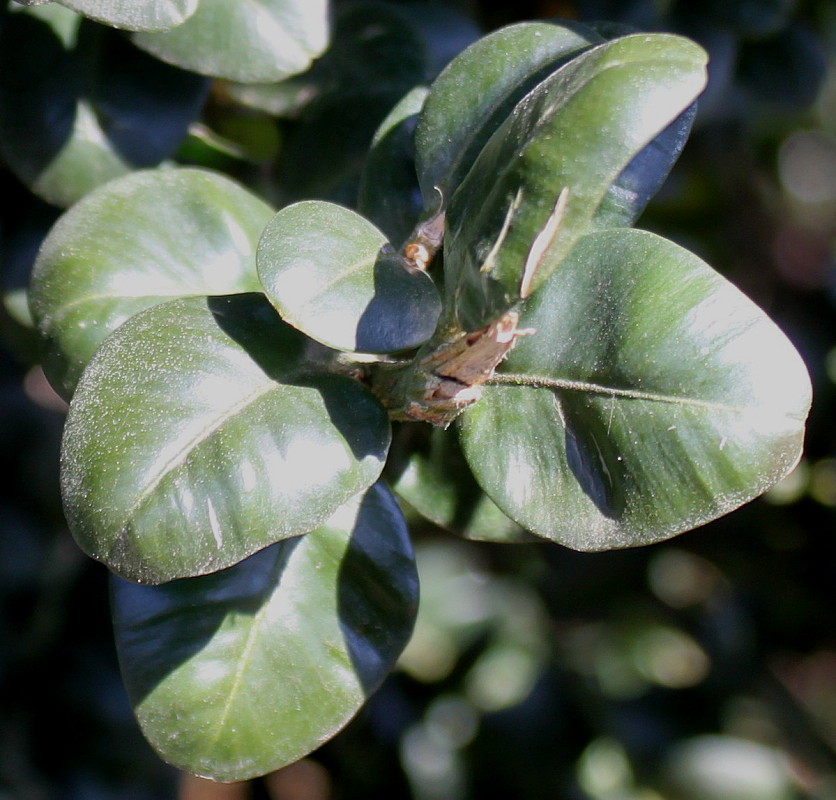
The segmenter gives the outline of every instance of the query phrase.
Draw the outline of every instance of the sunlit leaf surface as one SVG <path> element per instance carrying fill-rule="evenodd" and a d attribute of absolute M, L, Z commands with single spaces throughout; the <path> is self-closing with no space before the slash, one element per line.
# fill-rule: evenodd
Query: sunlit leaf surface
<path fill-rule="evenodd" d="M 343 207 L 320 201 L 307 201 L 285 208 L 276 215 L 265 230 L 258 247 L 258 272 L 266 294 L 286 320 L 316 340 L 336 349 L 377 353 L 385 353 L 417 347 L 433 334 L 440 310 L 440 300 L 433 282 L 425 272 L 409 270 L 388 244 L 383 234 L 360 215 Z"/>
<path fill-rule="evenodd" d="M 142 31 L 161 31 L 177 26 L 187 19 L 196 10 L 199 0 L 57 0 L 63 5 L 102 23 L 129 30 Z"/>
<path fill-rule="evenodd" d="M 277 81 L 306 70 L 314 59 L 323 52 L 329 42 L 328 0 L 200 0 L 197 9 L 185 22 L 170 30 L 160 33 L 137 33 L 134 38 L 139 46 L 165 61 L 198 73 L 245 82 Z"/>
<path fill-rule="evenodd" d="M 385 412 L 366 389 L 350 379 L 328 374 L 311 375 L 304 356 L 309 340 L 285 324 L 261 295 L 238 295 L 221 298 L 189 298 L 158 305 L 132 317 L 105 341 L 85 372 L 69 410 L 62 453 L 62 485 L 66 517 L 80 547 L 118 573 L 138 582 L 154 583 L 211 572 L 233 564 L 271 543 L 307 532 L 318 526 L 340 505 L 375 482 L 382 468 L 391 434 Z"/>
<path fill-rule="evenodd" d="M 105 337 L 128 317 L 148 307 L 183 296 L 222 295 L 259 289 L 255 266 L 255 248 L 262 229 L 273 213 L 271 208 L 237 184 L 220 175 L 195 169 L 171 169 L 137 173 L 107 184 L 78 203 L 58 221 L 43 244 L 35 266 L 29 298 L 40 333 L 46 341 L 44 369 L 57 390 L 69 398 L 83 368 Z"/>
<path fill-rule="evenodd" d="M 160 587 L 143 587 L 117 579 L 113 583 L 114 625 L 123 674 L 142 729 L 163 758 L 191 772 L 225 781 L 249 779 L 293 762 L 333 736 L 355 714 L 394 665 L 411 632 L 417 607 L 418 584 L 412 551 L 404 521 L 390 493 L 379 484 L 341 508 L 321 526 L 305 536 L 275 544 L 231 568 L 209 576 L 176 581 Z"/>
<path fill-rule="evenodd" d="M 520 23 L 502 29 L 480 39 L 455 58 L 434 82 L 422 114 L 416 134 L 417 164 L 418 177 L 425 202 L 431 209 L 438 203 L 437 191 L 447 202 L 472 165 L 482 147 L 528 90 L 558 67 L 562 60 L 600 41 L 601 37 L 590 28 L 579 24 Z"/>
<path fill-rule="evenodd" d="M 811 389 L 804 365 L 781 331 L 746 297 L 692 254 L 661 238 L 641 231 L 611 230 L 585 238 L 524 312 L 523 323 L 537 331 L 518 342 L 492 388 L 461 420 L 464 452 L 481 485 L 502 509 L 524 527 L 540 535 L 578 549 L 596 550 L 645 544 L 663 539 L 718 517 L 765 491 L 791 469 L 799 458 Z"/>
<path fill-rule="evenodd" d="M 627 36 L 592 47 L 549 75 L 521 100 L 489 139 L 451 199 L 447 215 L 448 230 L 444 246 L 446 295 L 455 318 L 465 330 L 477 330 L 538 289 L 586 231 L 612 185 L 636 155 L 690 105 L 705 85 L 706 54 L 695 43 L 677 36 L 655 34 Z"/>

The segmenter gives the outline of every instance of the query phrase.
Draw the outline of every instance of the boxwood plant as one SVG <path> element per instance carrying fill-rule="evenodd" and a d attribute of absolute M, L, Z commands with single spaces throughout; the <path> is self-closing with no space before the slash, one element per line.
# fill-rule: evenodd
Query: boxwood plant
<path fill-rule="evenodd" d="M 519 541 L 537 537 L 590 552 L 653 543 L 721 516 L 760 494 L 784 476 L 798 460 L 811 393 L 804 366 L 784 335 L 750 300 L 696 256 L 665 239 L 632 226 L 682 150 L 705 79 L 705 53 L 682 37 L 544 22 L 510 26 L 474 42 L 428 86 L 416 86 L 393 108 L 372 141 L 355 207 L 308 199 L 276 209 L 226 176 L 199 168 L 170 166 L 129 172 L 90 191 L 62 215 L 41 248 L 30 289 L 31 309 L 44 345 L 44 368 L 53 386 L 71 402 L 62 447 L 62 488 L 67 520 L 80 548 L 112 569 L 112 602 L 117 648 L 128 691 L 143 732 L 164 759 L 192 772 L 226 782 L 263 774 L 302 757 L 340 730 L 393 668 L 411 633 L 419 596 L 414 559 L 399 500 L 435 523 L 477 540 Z M 168 53 L 189 37 L 155 32 L 174 13 L 194 25 L 219 4 L 203 0 L 140 4 L 61 1 L 73 10 L 124 10 L 146 50 Z"/>

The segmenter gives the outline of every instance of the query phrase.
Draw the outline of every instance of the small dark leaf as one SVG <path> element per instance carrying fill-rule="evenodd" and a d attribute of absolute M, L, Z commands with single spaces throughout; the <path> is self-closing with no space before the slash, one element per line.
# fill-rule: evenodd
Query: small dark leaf
<path fill-rule="evenodd" d="M 433 334 L 440 311 L 440 299 L 432 281 L 425 272 L 407 270 L 402 259 L 392 252 L 385 252 L 386 240 L 382 233 L 365 219 L 349 209 L 321 201 L 307 201 L 290 206 L 279 212 L 265 229 L 258 248 L 258 272 L 265 292 L 286 320 L 317 341 L 337 349 L 375 353 L 385 353 L 417 347 Z"/>
<path fill-rule="evenodd" d="M 427 94 L 427 88 L 415 87 L 399 102 L 381 124 L 373 139 L 361 179 L 358 201 L 358 210 L 383 231 L 389 240 L 397 245 L 404 243 L 416 224 L 421 214 L 423 203 L 416 173 L 414 136 L 417 118 Z"/>
<path fill-rule="evenodd" d="M 472 540 L 503 542 L 532 541 L 532 537 L 505 515 L 479 487 L 459 447 L 455 428 L 445 430 L 420 423 L 407 423 L 400 426 L 395 437 L 385 476 L 390 482 L 396 494 L 422 516 L 440 527 Z"/>

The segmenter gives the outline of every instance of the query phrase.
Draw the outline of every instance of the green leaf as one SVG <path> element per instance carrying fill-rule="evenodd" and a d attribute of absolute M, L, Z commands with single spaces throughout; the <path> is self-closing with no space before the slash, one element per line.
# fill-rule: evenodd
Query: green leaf
<path fill-rule="evenodd" d="M 385 476 L 397 495 L 422 516 L 436 525 L 471 540 L 502 542 L 532 541 L 531 537 L 501 511 L 481 489 L 472 474 L 458 444 L 455 428 L 445 430 L 420 423 L 405 423 L 398 428 L 387 464 Z"/>
<path fill-rule="evenodd" d="M 136 173 L 112 182 L 90 194 L 63 215 L 44 242 L 35 265 L 30 291 L 30 304 L 40 332 L 46 342 L 44 368 L 53 386 L 67 398 L 71 395 L 82 369 L 106 336 L 128 317 L 150 306 L 185 295 L 216 295 L 259 290 L 254 258 L 258 237 L 273 212 L 267 205 L 230 180 L 213 173 L 195 169 L 168 169 Z"/>
<path fill-rule="evenodd" d="M 540 83 L 518 105 L 488 141 L 449 204 L 444 250 L 447 294 L 457 323 L 466 330 L 478 330 L 537 289 L 588 229 L 607 192 L 633 158 L 692 102 L 705 84 L 705 55 L 700 47 L 686 39 L 662 34 L 628 36 L 593 47 L 577 56 Z"/>
<path fill-rule="evenodd" d="M 328 43 L 328 0 L 200 0 L 197 10 L 183 23 L 168 31 L 160 33 L 137 33 L 133 39 L 139 46 L 165 61 L 198 73 L 243 82 L 263 82 L 278 81 L 307 70 L 313 59 L 322 54 Z"/>
<path fill-rule="evenodd" d="M 142 587 L 115 579 L 112 592 L 116 642 L 124 679 L 144 734 L 164 759 L 186 770 L 223 781 L 244 780 L 275 770 L 304 756 L 344 727 L 393 667 L 412 630 L 418 599 L 418 583 L 413 554 L 404 521 L 390 493 L 380 483 L 338 510 L 331 519 L 308 535 L 276 544 L 233 567 L 213 575 L 178 581 L 159 587 Z"/>
<path fill-rule="evenodd" d="M 344 502 L 376 481 L 385 460 L 390 435 L 387 415 L 368 390 L 346 377 L 313 372 L 304 357 L 310 341 L 282 322 L 260 294 L 210 298 L 186 298 L 155 306 L 129 319 L 105 341 L 86 369 L 70 408 L 62 449 L 62 489 L 68 523 L 81 548 L 116 572 L 134 581 L 153 583 L 211 572 L 231 565 L 267 545 L 315 529 Z"/>
<path fill-rule="evenodd" d="M 57 0 L 60 4 L 97 21 L 119 28 L 136 31 L 156 31 L 167 30 L 180 24 L 193 14 L 198 5 L 198 0 Z"/>
<path fill-rule="evenodd" d="M 596 550 L 639 545 L 661 540 L 721 516 L 765 491 L 787 473 L 799 459 L 811 387 L 802 361 L 778 328 L 738 290 L 693 255 L 666 240 L 642 231 L 610 230 L 583 239 L 526 310 L 521 323 L 537 331 L 521 339 L 481 400 L 461 418 L 463 450 L 481 486 L 506 513 L 532 532 L 580 550 Z"/>
<path fill-rule="evenodd" d="M 56 205 L 69 206 L 97 186 L 140 167 L 155 166 L 174 153 L 203 104 L 209 84 L 204 78 L 166 65 L 135 48 L 120 33 L 85 20 L 65 8 L 51 4 L 0 16 L 0 149 L 13 172 L 39 196 Z"/>
<path fill-rule="evenodd" d="M 416 133 L 416 156 L 418 176 L 425 204 L 429 210 L 438 207 L 437 186 L 446 202 L 469 170 L 481 149 L 523 96 L 568 57 L 602 40 L 593 30 L 580 24 L 531 23 L 509 26 L 480 39 L 455 58 L 434 82 L 424 107 Z"/>
<path fill-rule="evenodd" d="M 372 224 L 351 210 L 324 201 L 306 201 L 288 207 L 279 212 L 264 230 L 257 252 L 258 272 L 266 294 L 287 321 L 317 341 L 337 349 L 375 353 L 386 353 L 416 347 L 432 336 L 440 311 L 440 299 L 432 281 L 425 272 L 407 270 L 402 260 L 393 252 L 386 252 L 386 238 Z"/>
<path fill-rule="evenodd" d="M 417 84 L 433 80 L 450 59 L 481 35 L 476 23 L 462 12 L 436 4 L 406 5 L 355 0 L 347 4 L 334 4 L 334 28 L 331 45 L 307 72 L 277 84 L 228 84 L 225 88 L 236 102 L 282 117 L 296 118 L 310 105 L 318 105 L 324 95 L 331 95 L 333 99 L 343 98 L 345 110 L 350 109 L 351 102 L 345 102 L 348 95 L 376 93 L 382 104 L 387 99 L 389 105 Z"/>
<path fill-rule="evenodd" d="M 395 7 L 386 3 L 356 1 L 336 6 L 333 44 L 303 77 L 293 83 L 296 89 L 302 84 L 302 99 L 310 100 L 300 108 L 297 102 L 298 120 L 289 128 L 281 158 L 277 162 L 276 178 L 284 203 L 306 199 L 324 199 L 354 206 L 359 179 L 375 131 L 396 103 L 411 89 L 424 81 L 425 69 L 424 48 L 421 38 Z M 277 91 L 287 93 L 287 87 L 277 87 Z M 290 96 L 296 93 L 291 85 Z"/>
<path fill-rule="evenodd" d="M 374 136 L 361 179 L 358 197 L 358 210 L 385 233 L 389 240 L 397 244 L 405 243 L 420 216 L 423 206 L 415 172 L 415 152 L 414 137 L 417 118 L 428 92 L 425 87 L 415 87 L 398 102 L 381 124 Z"/>
<path fill-rule="evenodd" d="M 592 227 L 596 229 L 615 227 L 630 227 L 635 223 L 649 202 L 661 187 L 682 150 L 690 133 L 697 109 L 697 104 L 693 103 L 634 157 L 611 185 L 598 208 L 592 221 Z"/>

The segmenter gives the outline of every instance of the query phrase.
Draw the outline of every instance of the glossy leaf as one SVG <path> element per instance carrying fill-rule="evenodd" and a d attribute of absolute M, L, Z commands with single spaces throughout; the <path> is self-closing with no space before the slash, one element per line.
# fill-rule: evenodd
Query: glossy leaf
<path fill-rule="evenodd" d="M 374 136 L 361 179 L 358 200 L 358 210 L 385 233 L 389 240 L 397 245 L 405 242 L 420 217 L 423 205 L 415 169 L 415 151 L 414 138 L 418 115 L 429 91 L 424 87 L 416 87 L 406 94 L 395 106 L 381 124 Z"/>
<path fill-rule="evenodd" d="M 484 37 L 470 46 L 451 62 L 435 81 L 423 110 L 416 134 L 416 154 L 418 177 L 426 205 L 431 209 L 438 205 L 437 191 L 441 192 L 446 202 L 472 165 L 482 147 L 526 93 L 568 57 L 602 40 L 593 30 L 578 24 L 554 24 L 537 22 L 512 25 Z"/>
<path fill-rule="evenodd" d="M 307 201 L 285 208 L 276 215 L 265 230 L 258 247 L 258 272 L 265 292 L 286 320 L 315 340 L 337 349 L 381 353 L 417 347 L 433 334 L 440 309 L 438 292 L 427 274 L 420 271 L 408 271 L 401 260 L 389 249 L 384 235 L 365 219 L 349 209 L 320 201 Z"/>
<path fill-rule="evenodd" d="M 482 400 L 461 418 L 464 454 L 483 488 L 506 513 L 532 532 L 580 550 L 597 550 L 638 545 L 661 540 L 725 514 L 769 488 L 791 469 L 799 458 L 811 387 L 802 361 L 781 332 L 750 300 L 696 257 L 665 240 L 645 232 L 613 229 L 586 237 L 526 309 L 522 322 L 537 332 L 519 341 L 497 379 L 502 385 L 488 387 Z"/>
<path fill-rule="evenodd" d="M 130 316 L 150 306 L 186 295 L 216 295 L 259 290 L 254 258 L 257 239 L 273 212 L 267 205 L 225 177 L 198 169 L 172 169 L 132 174 L 98 189 L 65 213 L 48 235 L 37 258 L 30 290 L 30 303 L 40 332 L 46 342 L 44 368 L 54 387 L 69 398 L 84 366 L 107 335 Z"/>
<path fill-rule="evenodd" d="M 159 31 L 169 29 L 182 23 L 196 10 L 199 0 L 57 0 L 63 5 L 79 13 L 103 23 L 119 28 L 137 31 Z"/>
<path fill-rule="evenodd" d="M 323 87 L 317 67 L 328 56 L 325 55 L 306 72 L 279 82 L 257 83 L 226 82 L 224 88 L 229 97 L 239 105 L 281 118 L 294 119 L 298 117 L 305 107 L 319 95 Z"/>
<path fill-rule="evenodd" d="M 191 124 L 187 137 L 178 149 L 176 156 L 178 162 L 192 166 L 232 174 L 242 170 L 246 164 L 251 167 L 253 160 L 240 143 L 223 136 L 202 123 Z"/>
<path fill-rule="evenodd" d="M 424 60 L 421 41 L 404 18 L 401 9 L 388 3 L 371 0 L 354 0 L 347 4 L 336 4 L 333 9 L 334 27 L 331 44 L 321 57 L 304 73 L 277 83 L 260 84 L 230 83 L 226 88 L 237 102 L 281 117 L 302 118 L 308 106 L 332 103 L 342 97 L 344 110 L 350 112 L 355 96 L 373 94 L 384 95 L 395 100 L 423 77 Z M 317 164 L 307 164 L 308 168 L 316 168 Z"/>
<path fill-rule="evenodd" d="M 405 523 L 390 493 L 379 484 L 338 510 L 325 524 L 305 536 L 281 542 L 220 573 L 146 588 L 114 579 L 113 606 L 117 647 L 127 688 L 144 733 L 163 758 L 188 771 L 227 782 L 259 776 L 293 762 L 333 736 L 356 713 L 394 665 L 412 630 L 417 605 L 418 581 Z"/>
<path fill-rule="evenodd" d="M 365 388 L 350 379 L 324 373 L 312 378 L 303 354 L 309 341 L 281 321 L 261 295 L 250 294 L 215 298 L 187 298 L 155 306 L 131 318 L 106 340 L 86 369 L 71 406 L 62 449 L 62 489 L 68 523 L 81 548 L 114 571 L 137 582 L 157 583 L 223 569 L 271 543 L 315 529 L 340 505 L 378 479 L 389 443 L 389 424 L 383 409 Z"/>
<path fill-rule="evenodd" d="M 336 5 L 333 43 L 307 74 L 293 84 L 308 83 L 303 98 L 310 98 L 299 111 L 297 123 L 289 129 L 282 156 L 277 162 L 276 179 L 285 203 L 306 199 L 323 199 L 353 206 L 356 201 L 359 180 L 374 133 L 395 104 L 412 88 L 424 82 L 425 70 L 424 46 L 421 38 L 395 7 L 387 3 L 361 1 Z"/>
<path fill-rule="evenodd" d="M 85 20 L 65 8 L 51 4 L 0 16 L 0 149 L 16 175 L 38 195 L 54 205 L 69 206 L 97 186 L 140 167 L 155 166 L 174 153 L 203 104 L 209 84 L 204 78 L 173 68 L 142 52 L 117 32 Z"/>
<path fill-rule="evenodd" d="M 433 86 L 429 107 L 423 112 L 417 134 L 418 154 L 427 206 L 431 209 L 440 201 L 434 186 L 442 188 L 447 200 L 493 132 L 528 90 L 549 71 L 553 71 L 564 61 L 605 38 L 615 38 L 632 32 L 621 27 L 597 25 L 590 27 L 525 23 L 503 29 L 485 38 L 484 42 L 468 49 Z M 636 155 L 609 188 L 597 211 L 594 223 L 597 228 L 629 226 L 634 223 L 663 182 L 687 140 L 696 112 L 694 103 Z M 503 64 L 501 60 L 516 50 L 527 55 L 527 61 L 514 60 L 512 64 Z M 377 169 L 368 184 L 376 186 L 382 178 L 383 169 Z M 466 93 L 473 90 L 486 106 L 481 108 Z M 498 76 L 491 70 L 503 67 Z M 375 162 L 373 150 L 369 166 Z"/>
<path fill-rule="evenodd" d="M 307 106 L 322 104 L 324 96 L 329 95 L 335 100 L 342 97 L 345 110 L 351 111 L 351 97 L 359 93 L 376 93 L 381 103 L 388 102 L 384 112 L 401 96 L 417 84 L 433 80 L 447 63 L 465 47 L 480 37 L 479 30 L 473 20 L 457 10 L 434 4 L 405 5 L 363 0 L 354 0 L 350 3 L 334 5 L 334 30 L 330 46 L 307 72 L 279 83 L 261 84 L 228 83 L 226 89 L 236 102 L 282 117 L 304 117 Z M 365 121 L 362 129 L 372 132 Z"/>
<path fill-rule="evenodd" d="M 466 330 L 477 330 L 537 289 L 588 229 L 592 219 L 613 184 L 636 155 L 692 103 L 705 83 L 705 52 L 695 44 L 681 37 L 656 34 L 627 36 L 586 50 L 549 76 L 524 98 L 491 137 L 451 200 L 447 215 L 448 230 L 444 248 L 447 294 L 457 322 Z"/>
<path fill-rule="evenodd" d="M 163 60 L 201 74 L 245 82 L 262 82 L 277 81 L 306 70 L 314 59 L 326 49 L 329 37 L 327 0 L 200 0 L 197 9 L 185 22 L 164 33 L 136 33 L 135 40 L 139 46 Z"/>
<path fill-rule="evenodd" d="M 499 542 L 513 542 L 532 541 L 532 537 L 502 512 L 482 490 L 474 478 L 458 444 L 455 428 L 445 430 L 420 423 L 410 423 L 400 426 L 394 440 L 385 475 L 396 494 L 423 517 L 438 526 L 471 540 Z"/>
<path fill-rule="evenodd" d="M 635 156 L 610 186 L 591 222 L 591 227 L 598 229 L 613 227 L 630 227 L 636 222 L 653 196 L 657 193 L 680 154 L 690 133 L 697 109 L 695 102 L 673 121 Z"/>

